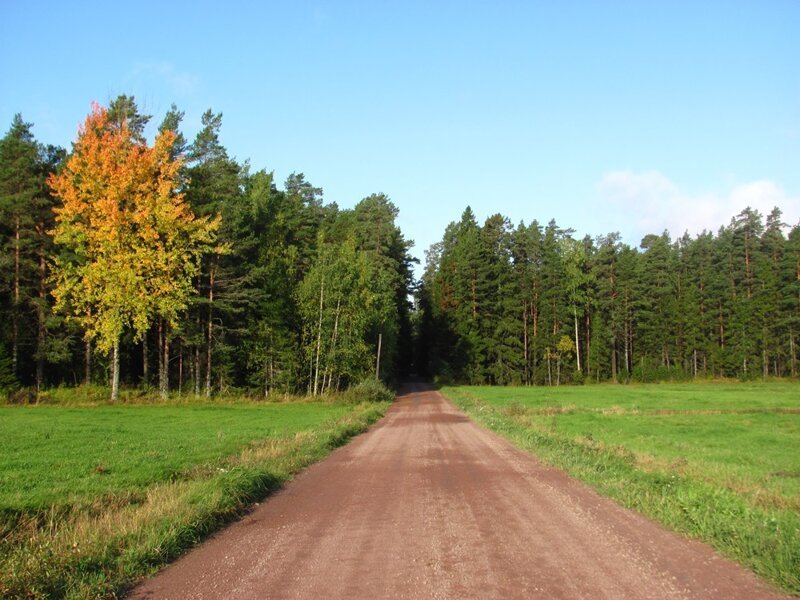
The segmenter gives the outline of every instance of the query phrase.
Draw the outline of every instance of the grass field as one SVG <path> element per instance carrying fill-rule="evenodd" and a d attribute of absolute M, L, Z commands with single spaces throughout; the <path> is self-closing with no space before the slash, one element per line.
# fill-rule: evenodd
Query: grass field
<path fill-rule="evenodd" d="M 800 594 L 800 385 L 789 383 L 760 384 L 704 384 L 527 388 L 450 387 L 441 390 L 481 423 L 510 438 L 520 446 L 536 453 L 542 460 L 566 470 L 606 494 L 687 535 L 703 539 L 792 594 Z"/>
<path fill-rule="evenodd" d="M 174 406 L 168 404 L 106 405 L 88 407 L 62 406 L 0 407 L 0 597 L 104 597 L 116 595 L 142 575 L 169 560 L 297 472 L 372 423 L 385 411 L 386 403 L 303 402 L 275 403 L 241 403 Z"/>
<path fill-rule="evenodd" d="M 313 429 L 346 415 L 353 408 L 342 404 L 303 404 L 154 406 L 150 405 L 106 406 L 91 408 L 65 408 L 54 406 L 0 409 L 0 506 L 4 510 L 36 511 L 55 505 L 62 507 L 90 504 L 105 496 L 141 496 L 152 483 L 192 478 L 201 464 L 205 469 L 221 468 L 227 458 L 255 440 L 274 439 Z"/>

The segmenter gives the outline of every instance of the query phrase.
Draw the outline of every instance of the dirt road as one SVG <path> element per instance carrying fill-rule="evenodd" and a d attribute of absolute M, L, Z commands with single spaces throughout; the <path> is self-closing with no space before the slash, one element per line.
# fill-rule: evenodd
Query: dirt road
<path fill-rule="evenodd" d="M 505 598 L 704 598 L 745 599 L 781 597 L 739 566 L 716 555 L 709 547 L 680 538 L 634 513 L 621 508 L 558 471 L 542 466 L 537 460 L 476 425 L 435 392 L 420 386 L 402 395 L 379 425 L 305 472 L 247 516 L 133 591 L 132 598 Z"/>

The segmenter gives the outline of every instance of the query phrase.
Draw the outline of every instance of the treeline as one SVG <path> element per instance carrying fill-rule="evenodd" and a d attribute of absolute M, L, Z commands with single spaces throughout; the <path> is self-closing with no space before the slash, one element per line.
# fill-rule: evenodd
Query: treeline
<path fill-rule="evenodd" d="M 140 113 L 133 97 L 120 96 L 106 108 L 96 107 L 70 151 L 37 143 L 30 124 L 17 115 L 0 143 L 0 232 L 2 239 L 0 290 L 0 388 L 28 387 L 37 390 L 57 384 L 110 383 L 115 369 L 124 384 L 152 386 L 209 396 L 220 391 L 325 393 L 376 375 L 380 347 L 380 377 L 388 381 L 407 372 L 412 361 L 410 291 L 413 281 L 410 245 L 396 225 L 397 209 L 383 193 L 369 196 L 347 211 L 323 202 L 323 192 L 300 173 L 291 174 L 279 190 L 272 173 L 233 160 L 218 139 L 223 116 L 207 110 L 199 133 L 190 144 L 179 131 L 184 114 L 173 105 L 158 127 L 159 134 L 152 146 L 144 138 L 151 117 Z"/>
<path fill-rule="evenodd" d="M 507 217 L 493 214 L 481 227 L 469 207 L 458 222 L 450 223 L 441 242 L 431 247 L 419 295 L 420 367 L 443 379 L 475 383 L 539 385 L 589 381 L 674 380 L 698 377 L 796 377 L 800 320 L 800 226 L 795 225 L 786 236 L 778 207 L 765 218 L 748 207 L 717 232 L 671 239 L 668 233 L 646 236 L 638 249 L 622 243 L 618 234 L 579 239 L 553 221 L 544 226 L 534 222 L 513 227 Z"/>

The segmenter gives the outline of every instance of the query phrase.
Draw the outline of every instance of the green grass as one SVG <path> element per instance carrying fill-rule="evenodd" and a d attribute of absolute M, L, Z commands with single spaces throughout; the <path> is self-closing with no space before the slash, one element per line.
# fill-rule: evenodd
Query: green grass
<path fill-rule="evenodd" d="M 316 402 L 258 403 L 242 401 L 224 404 L 192 403 L 180 406 L 160 403 L 127 405 L 0 407 L 0 597 L 114 597 L 138 579 L 184 551 L 301 470 L 382 416 L 388 403 Z"/>
<path fill-rule="evenodd" d="M 696 384 L 522 388 L 446 387 L 442 391 L 481 423 L 505 435 L 520 446 L 536 453 L 543 461 L 562 468 L 625 505 L 642 512 L 676 530 L 708 542 L 792 594 L 800 594 L 800 385 L 789 383 L 760 384 Z"/>
<path fill-rule="evenodd" d="M 199 464 L 208 467 L 223 463 L 226 457 L 239 452 L 252 441 L 286 436 L 318 427 L 346 415 L 353 407 L 340 404 L 303 403 L 299 404 L 267 404 L 166 406 L 162 405 L 101 406 L 93 408 L 68 408 L 56 406 L 0 408 L 0 506 L 4 510 L 39 510 L 55 504 L 63 508 L 75 504 L 85 504 L 105 495 L 141 494 L 153 483 L 190 477 Z"/>
<path fill-rule="evenodd" d="M 545 387 L 496 387 L 464 386 L 450 389 L 470 391 L 479 395 L 482 402 L 498 406 L 517 401 L 531 408 L 574 407 L 582 410 L 618 408 L 629 410 L 654 411 L 705 411 L 750 412 L 766 409 L 786 408 L 800 410 L 800 385 L 791 382 L 761 383 L 712 383 L 695 384 L 662 384 L 600 385 Z"/>

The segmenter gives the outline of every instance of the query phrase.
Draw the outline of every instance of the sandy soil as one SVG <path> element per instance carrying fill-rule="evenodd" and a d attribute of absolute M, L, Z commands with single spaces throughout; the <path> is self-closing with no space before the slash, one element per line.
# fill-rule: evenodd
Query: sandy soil
<path fill-rule="evenodd" d="M 246 516 L 131 592 L 131 598 L 583 598 L 698 598 L 747 599 L 783 597 L 746 570 L 716 554 L 709 546 L 687 540 L 604 498 L 559 471 L 547 467 L 471 421 L 436 392 L 417 384 L 405 391 L 379 424 L 301 475 Z"/>

